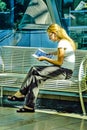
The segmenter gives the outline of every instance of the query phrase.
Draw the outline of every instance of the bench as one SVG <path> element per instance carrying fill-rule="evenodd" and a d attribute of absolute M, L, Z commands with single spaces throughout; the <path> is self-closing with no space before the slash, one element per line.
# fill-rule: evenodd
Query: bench
<path fill-rule="evenodd" d="M 3 97 L 3 88 L 6 87 L 16 88 L 20 88 L 23 81 L 26 76 L 26 75 L 29 70 L 31 66 L 36 65 L 48 65 L 43 62 L 41 62 L 36 59 L 32 57 L 32 55 L 37 49 L 38 48 L 31 47 L 27 47 L 9 46 L 1 46 L 0 49 L 0 83 L 1 93 L 1 97 Z M 76 50 L 75 54 L 76 58 L 75 66 L 73 74 L 71 78 L 66 80 L 54 80 L 50 79 L 44 82 L 44 84 L 40 86 L 40 90 L 43 90 L 51 92 L 52 91 L 56 92 L 55 91 L 59 92 L 64 91 L 62 92 L 67 92 L 71 93 L 71 92 L 79 94 L 80 101 L 83 114 L 84 115 L 86 115 L 86 111 L 84 103 L 83 94 L 87 89 L 87 86 L 85 78 L 87 75 L 87 51 L 85 50 Z M 48 52 L 51 51 L 55 51 L 55 48 L 41 48 L 44 50 Z"/>

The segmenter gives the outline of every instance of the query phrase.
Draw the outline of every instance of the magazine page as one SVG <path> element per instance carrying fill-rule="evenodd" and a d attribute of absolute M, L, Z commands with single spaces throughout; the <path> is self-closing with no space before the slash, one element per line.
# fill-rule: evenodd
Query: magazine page
<path fill-rule="evenodd" d="M 53 58 L 53 55 L 49 54 L 48 54 L 44 51 L 40 49 L 39 49 L 32 55 L 36 58 L 39 58 L 40 56 L 44 56 L 49 58 Z"/>
<path fill-rule="evenodd" d="M 31 55 L 35 57 L 35 58 L 39 58 L 40 56 L 44 56 L 49 58 L 53 58 L 53 55 L 49 54 L 48 54 L 44 51 L 42 49 L 38 49 L 34 54 Z M 46 61 L 41 61 L 44 62 L 46 64 L 50 64 L 50 63 Z"/>

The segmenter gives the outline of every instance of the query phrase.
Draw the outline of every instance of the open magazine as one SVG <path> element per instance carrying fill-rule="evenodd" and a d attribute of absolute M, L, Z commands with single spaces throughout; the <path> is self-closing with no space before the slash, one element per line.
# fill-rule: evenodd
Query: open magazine
<path fill-rule="evenodd" d="M 44 56 L 49 58 L 53 58 L 53 55 L 49 54 L 48 54 L 44 51 L 40 49 L 39 49 L 32 55 L 36 58 L 39 58 L 40 56 Z"/>

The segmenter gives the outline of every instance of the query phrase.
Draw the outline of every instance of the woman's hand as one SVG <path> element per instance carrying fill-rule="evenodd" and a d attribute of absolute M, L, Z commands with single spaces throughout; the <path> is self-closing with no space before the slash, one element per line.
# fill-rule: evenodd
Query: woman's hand
<path fill-rule="evenodd" d="M 46 57 L 42 56 L 38 57 L 40 58 L 36 58 L 40 61 L 46 60 Z"/>

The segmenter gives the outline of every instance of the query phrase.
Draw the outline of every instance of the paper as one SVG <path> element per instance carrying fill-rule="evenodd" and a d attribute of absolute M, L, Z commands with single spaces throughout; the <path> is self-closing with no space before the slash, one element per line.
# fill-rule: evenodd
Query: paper
<path fill-rule="evenodd" d="M 40 56 L 44 56 L 49 58 L 53 58 L 53 55 L 49 54 L 48 54 L 44 51 L 40 49 L 39 49 L 32 55 L 36 58 L 39 58 Z"/>

